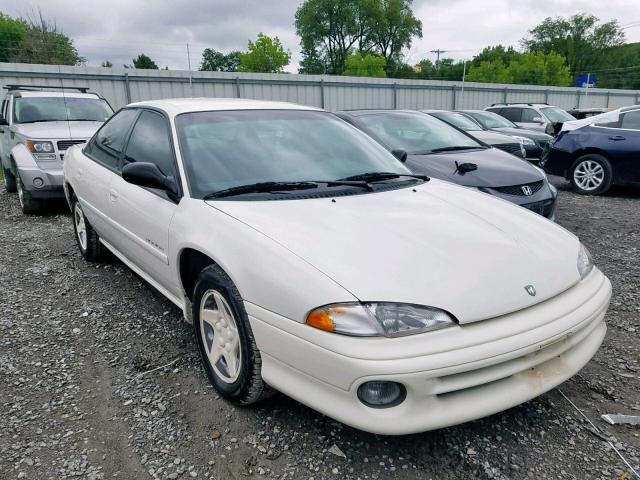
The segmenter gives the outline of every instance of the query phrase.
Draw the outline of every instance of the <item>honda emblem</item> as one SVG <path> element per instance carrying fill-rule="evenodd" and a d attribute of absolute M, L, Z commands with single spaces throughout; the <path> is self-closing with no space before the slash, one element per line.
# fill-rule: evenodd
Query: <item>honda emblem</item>
<path fill-rule="evenodd" d="M 533 194 L 532 188 L 528 185 L 523 185 L 525 186 L 521 186 L 522 191 L 525 196 L 529 196 Z"/>
<path fill-rule="evenodd" d="M 528 285 L 524 287 L 527 292 L 530 296 L 536 296 L 536 292 L 537 294 L 535 287 L 532 285 Z"/>

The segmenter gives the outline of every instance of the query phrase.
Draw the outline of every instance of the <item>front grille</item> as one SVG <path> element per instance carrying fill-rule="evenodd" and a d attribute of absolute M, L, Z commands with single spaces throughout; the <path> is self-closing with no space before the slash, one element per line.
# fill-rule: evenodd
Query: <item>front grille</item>
<path fill-rule="evenodd" d="M 57 142 L 58 150 L 61 151 L 65 151 L 70 147 L 74 145 L 86 143 L 86 140 L 61 140 Z"/>
<path fill-rule="evenodd" d="M 497 191 L 504 194 L 518 196 L 529 196 L 534 194 L 540 190 L 545 183 L 541 180 L 536 182 L 521 185 L 501 187 L 494 187 L 493 190 Z"/>
<path fill-rule="evenodd" d="M 526 204 L 521 205 L 521 206 L 541 215 L 545 217 L 550 218 L 553 213 L 554 203 L 554 199 L 548 199 L 543 201 Z"/>
<path fill-rule="evenodd" d="M 494 147 L 506 152 L 522 158 L 522 151 L 521 147 L 519 143 L 515 143 L 513 144 L 499 144 L 493 145 Z"/>

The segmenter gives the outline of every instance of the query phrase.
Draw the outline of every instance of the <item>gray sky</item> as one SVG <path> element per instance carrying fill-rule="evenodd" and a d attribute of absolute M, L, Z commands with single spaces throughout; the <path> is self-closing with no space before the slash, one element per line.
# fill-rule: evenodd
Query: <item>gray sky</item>
<path fill-rule="evenodd" d="M 293 24 L 295 10 L 302 0 L 94 0 L 0 0 L 0 11 L 11 16 L 27 16 L 40 6 L 45 17 L 55 19 L 59 28 L 73 39 L 81 55 L 87 58 L 89 65 L 99 65 L 102 60 L 110 59 L 116 67 L 128 62 L 139 53 L 145 52 L 162 67 L 167 66 L 171 69 L 187 69 L 186 43 L 190 44 L 192 68 L 198 69 L 203 48 L 209 47 L 226 52 L 235 49 L 246 49 L 247 39 L 254 39 L 260 31 L 271 36 L 277 35 L 294 56 L 288 71 L 296 72 L 300 58 L 298 41 Z M 414 12 L 423 23 L 423 38 L 415 40 L 410 50 L 406 52 L 408 62 L 414 64 L 422 58 L 436 59 L 429 51 L 437 48 L 450 51 L 444 55 L 458 59 L 471 57 L 485 46 L 499 43 L 516 46 L 526 32 L 546 17 L 559 15 L 566 16 L 581 12 L 594 14 L 604 21 L 616 18 L 623 25 L 640 21 L 640 11 L 635 0 L 414 0 Z M 628 41 L 640 42 L 640 25 L 625 30 Z"/>

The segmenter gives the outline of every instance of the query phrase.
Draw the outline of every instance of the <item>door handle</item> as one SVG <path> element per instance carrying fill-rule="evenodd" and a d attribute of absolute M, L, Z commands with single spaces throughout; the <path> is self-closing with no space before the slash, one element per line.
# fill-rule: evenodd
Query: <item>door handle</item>
<path fill-rule="evenodd" d="M 109 199 L 113 202 L 117 201 L 118 197 L 119 197 L 118 193 L 114 190 L 110 190 L 109 193 Z"/>
<path fill-rule="evenodd" d="M 627 138 L 621 135 L 615 135 L 608 138 L 611 140 L 615 141 L 619 141 L 624 140 Z"/>

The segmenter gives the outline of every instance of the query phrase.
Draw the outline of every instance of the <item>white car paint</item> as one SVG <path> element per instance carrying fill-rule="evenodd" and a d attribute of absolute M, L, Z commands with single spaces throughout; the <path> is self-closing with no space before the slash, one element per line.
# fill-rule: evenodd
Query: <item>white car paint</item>
<path fill-rule="evenodd" d="M 228 99 L 178 99 L 137 103 L 160 110 L 169 116 L 184 196 L 176 205 L 142 188 L 128 184 L 119 176 L 91 161 L 78 146 L 68 151 L 64 167 L 67 194 L 72 187 L 104 245 L 189 315 L 189 305 L 179 275 L 179 256 L 187 248 L 195 249 L 215 260 L 234 282 L 242 296 L 262 359 L 262 376 L 267 383 L 313 408 L 354 427 L 382 434 L 405 434 L 443 427 L 498 412 L 542 394 L 577 373 L 597 351 L 606 331 L 604 316 L 611 294 L 610 282 L 596 267 L 582 280 L 575 265 L 580 246 L 577 237 L 542 217 L 494 197 L 438 180 L 392 191 L 331 198 L 277 201 L 200 200 L 190 197 L 173 119 L 182 112 L 250 109 L 311 109 L 289 104 Z M 304 323 L 308 312 L 324 304 L 361 301 L 407 302 L 444 308 L 460 320 L 457 326 L 399 338 L 346 336 L 317 330 Z M 355 391 L 363 382 L 376 379 L 400 382 L 407 388 L 407 399 L 398 406 L 373 410 L 359 402 Z M 533 298 L 524 288 L 533 283 L 539 293 Z"/>

